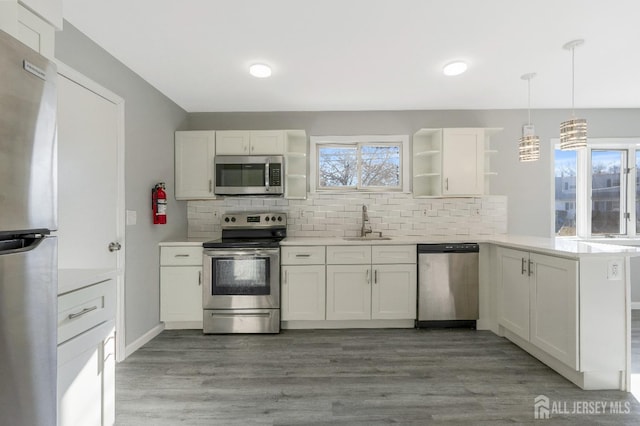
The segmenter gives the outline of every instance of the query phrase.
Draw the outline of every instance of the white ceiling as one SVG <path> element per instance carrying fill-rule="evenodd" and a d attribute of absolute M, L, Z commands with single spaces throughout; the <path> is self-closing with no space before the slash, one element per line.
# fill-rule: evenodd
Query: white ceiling
<path fill-rule="evenodd" d="M 527 83 L 519 78 L 525 73 L 536 72 L 538 76 L 532 80 L 532 108 L 571 108 L 571 52 L 561 48 L 567 42 L 581 37 L 586 43 L 575 50 L 575 108 L 640 108 L 640 0 L 181 0 L 64 0 L 64 18 L 188 112 L 211 111 L 273 111 L 527 108 Z M 469 62 L 469 71 L 459 77 L 443 77 L 441 67 L 455 58 Z M 261 61 L 273 66 L 273 77 L 259 80 L 248 75 L 248 65 Z"/>

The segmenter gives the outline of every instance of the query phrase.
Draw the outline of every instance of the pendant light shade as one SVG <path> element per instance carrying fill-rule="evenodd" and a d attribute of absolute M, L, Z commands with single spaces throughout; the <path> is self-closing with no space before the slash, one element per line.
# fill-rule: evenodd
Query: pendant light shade
<path fill-rule="evenodd" d="M 571 50 L 572 56 L 572 118 L 561 123 L 560 130 L 560 150 L 575 150 L 583 148 L 587 146 L 587 123 L 586 119 L 575 117 L 574 101 L 575 99 L 575 48 L 583 44 L 585 40 L 575 40 L 565 44 L 563 48 L 567 50 Z"/>
<path fill-rule="evenodd" d="M 535 135 L 534 127 L 531 123 L 530 100 L 531 102 L 531 81 L 536 75 L 536 73 L 529 73 L 521 76 L 521 79 L 527 80 L 528 84 L 528 125 L 523 127 L 523 135 L 519 141 L 519 162 L 526 162 L 537 161 L 540 157 L 540 141 L 539 137 Z"/>

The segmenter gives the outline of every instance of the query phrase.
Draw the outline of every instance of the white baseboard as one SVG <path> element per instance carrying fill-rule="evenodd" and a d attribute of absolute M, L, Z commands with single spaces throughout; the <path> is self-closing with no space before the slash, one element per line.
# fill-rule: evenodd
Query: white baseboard
<path fill-rule="evenodd" d="M 640 302 L 631 302 L 631 309 L 634 310 L 640 310 Z"/>
<path fill-rule="evenodd" d="M 130 344 L 126 346 L 125 353 L 125 359 L 139 349 L 158 335 L 164 330 L 164 323 L 161 323 L 156 326 Z"/>

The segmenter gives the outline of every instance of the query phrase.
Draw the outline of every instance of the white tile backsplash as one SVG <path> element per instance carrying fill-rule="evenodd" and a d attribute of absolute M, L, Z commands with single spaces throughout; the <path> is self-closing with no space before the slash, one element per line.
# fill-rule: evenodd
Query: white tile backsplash
<path fill-rule="evenodd" d="M 287 236 L 324 237 L 356 236 L 360 233 L 362 204 L 366 204 L 373 231 L 380 231 L 389 236 L 447 236 L 458 237 L 462 235 L 470 237 L 505 234 L 507 227 L 507 196 L 488 196 L 469 198 L 416 199 L 410 194 L 322 194 L 314 193 L 305 200 L 289 200 L 278 198 L 229 197 L 213 200 L 188 202 L 188 238 L 215 239 L 221 237 L 220 216 L 230 212 L 260 212 L 264 211 L 287 212 L 289 220 Z"/>

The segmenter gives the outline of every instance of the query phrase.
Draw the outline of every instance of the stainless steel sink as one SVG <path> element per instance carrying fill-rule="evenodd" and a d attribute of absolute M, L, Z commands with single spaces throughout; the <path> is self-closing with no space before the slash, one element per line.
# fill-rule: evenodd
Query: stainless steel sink
<path fill-rule="evenodd" d="M 367 236 L 362 237 L 358 236 L 356 237 L 343 237 L 344 240 L 349 241 L 368 241 L 387 240 L 391 240 L 391 237 L 385 237 L 375 236 L 371 237 Z"/>

